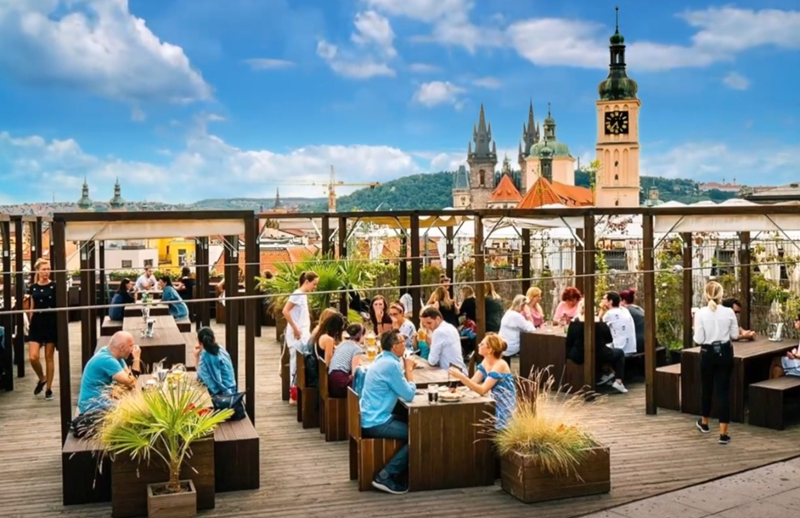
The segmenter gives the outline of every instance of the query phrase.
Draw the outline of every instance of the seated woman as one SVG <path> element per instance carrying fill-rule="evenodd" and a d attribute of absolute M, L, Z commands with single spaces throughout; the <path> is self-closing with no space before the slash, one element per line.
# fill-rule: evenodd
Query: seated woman
<path fill-rule="evenodd" d="M 159 281 L 159 285 L 162 291 L 162 302 L 168 303 L 168 309 L 171 316 L 176 320 L 180 320 L 188 318 L 188 308 L 172 284 L 171 278 L 165 274 Z"/>
<path fill-rule="evenodd" d="M 542 292 L 540 288 L 536 287 L 532 287 L 527 290 L 526 296 L 528 300 L 528 304 L 523 308 L 523 314 L 527 320 L 533 323 L 536 328 L 541 327 L 544 322 L 544 313 L 540 303 L 542 299 Z"/>
<path fill-rule="evenodd" d="M 561 301 L 558 305 L 554 313 L 554 324 L 559 325 L 568 325 L 575 317 L 578 311 L 578 304 L 582 299 L 582 293 L 575 287 L 569 286 L 562 292 Z"/>
<path fill-rule="evenodd" d="M 377 295 L 370 301 L 369 311 L 370 321 L 375 334 L 378 335 L 384 332 L 392 329 L 392 320 L 388 313 L 388 304 L 386 299 L 381 295 Z"/>
<path fill-rule="evenodd" d="M 349 338 L 338 345 L 334 350 L 332 358 L 328 365 L 328 388 L 330 397 L 341 398 L 347 397 L 347 389 L 350 385 L 353 378 L 353 374 L 360 363 L 363 353 L 364 355 L 363 345 L 365 330 L 364 326 L 359 323 L 348 325 L 346 332 Z"/>
<path fill-rule="evenodd" d="M 518 355 L 520 348 L 520 333 L 524 332 L 531 333 L 535 331 L 535 326 L 523 316 L 522 312 L 528 301 L 524 295 L 517 295 L 513 300 L 511 306 L 502 318 L 499 334 L 507 346 L 506 357 Z"/>
<path fill-rule="evenodd" d="M 481 395 L 491 392 L 491 396 L 495 400 L 496 429 L 502 429 L 506 427 L 516 405 L 516 387 L 514 377 L 507 362 L 503 360 L 503 355 L 506 350 L 506 343 L 500 336 L 494 333 L 488 333 L 479 345 L 478 353 L 484 358 L 471 379 L 466 376 L 459 368 L 449 367 L 449 374 L 473 391 Z"/>
<path fill-rule="evenodd" d="M 614 340 L 607 324 L 599 320 L 595 324 L 595 359 L 598 372 L 604 364 L 610 364 L 614 370 L 613 375 L 607 375 L 600 378 L 598 386 L 613 380 L 612 387 L 623 394 L 628 392 L 622 381 L 624 375 L 625 353 L 620 349 L 615 349 L 609 346 Z M 584 301 L 582 300 L 577 304 L 576 318 L 569 324 L 566 336 L 567 358 L 580 366 L 584 364 Z"/>
<path fill-rule="evenodd" d="M 114 295 L 111 301 L 111 304 L 118 307 L 113 307 L 109 308 L 109 316 L 110 320 L 121 321 L 124 319 L 124 308 L 123 304 L 132 304 L 135 302 L 133 297 L 130 292 L 130 280 L 126 278 L 120 282 L 118 290 Z"/>
<path fill-rule="evenodd" d="M 786 376 L 800 376 L 800 347 L 799 347 L 787 352 L 785 356 L 774 359 L 771 369 L 771 378 L 774 378 Z M 795 329 L 800 330 L 800 314 L 798 314 L 795 319 L 794 325 Z"/>
<path fill-rule="evenodd" d="M 476 301 L 475 294 L 473 288 L 468 285 L 464 285 L 461 289 L 461 299 L 462 301 L 459 310 L 459 318 L 462 316 L 471 321 L 477 322 Z"/>
<path fill-rule="evenodd" d="M 343 334 L 346 324 L 344 317 L 337 310 L 322 321 L 312 336 L 312 341 L 318 358 L 322 359 L 329 365 L 335 348 L 342 340 Z"/>
<path fill-rule="evenodd" d="M 416 329 L 413 322 L 405 317 L 404 306 L 399 302 L 394 302 L 390 304 L 389 311 L 389 315 L 392 320 L 393 329 L 396 329 L 405 339 L 406 348 L 413 348 L 413 341 L 416 334 Z"/>
<path fill-rule="evenodd" d="M 237 393 L 237 385 L 232 361 L 228 352 L 216 343 L 215 336 L 212 329 L 208 327 L 204 327 L 197 332 L 198 343 L 194 351 L 197 367 L 197 378 L 208 388 L 210 395 L 231 395 Z"/>

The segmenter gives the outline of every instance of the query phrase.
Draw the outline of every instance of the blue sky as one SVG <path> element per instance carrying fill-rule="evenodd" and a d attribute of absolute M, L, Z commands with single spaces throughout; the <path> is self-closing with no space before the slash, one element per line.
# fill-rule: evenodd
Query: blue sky
<path fill-rule="evenodd" d="M 559 139 L 584 161 L 594 157 L 596 88 L 607 72 L 609 36 L 613 33 L 615 4 L 620 6 L 620 25 L 627 42 L 628 72 L 640 86 L 642 169 L 646 174 L 761 185 L 796 181 L 800 133 L 800 102 L 796 93 L 800 70 L 800 12 L 796 0 L 643 2 L 639 1 L 399 0 L 0 0 L 0 201 L 76 201 L 85 175 L 97 200 L 111 198 L 114 179 L 119 176 L 125 198 L 183 202 L 210 197 L 272 196 L 278 184 L 285 195 L 321 196 L 329 167 L 333 163 L 339 179 L 349 182 L 385 181 L 409 174 L 456 168 L 462 161 L 482 102 L 500 150 L 514 160 L 530 100 L 540 121 L 551 102 Z"/>

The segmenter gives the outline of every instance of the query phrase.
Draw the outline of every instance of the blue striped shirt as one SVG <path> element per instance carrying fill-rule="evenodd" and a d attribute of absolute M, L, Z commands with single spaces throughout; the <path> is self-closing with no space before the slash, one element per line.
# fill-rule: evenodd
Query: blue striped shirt
<path fill-rule="evenodd" d="M 364 353 L 361 347 L 353 341 L 348 340 L 339 344 L 334 350 L 328 372 L 331 373 L 338 370 L 350 374 L 352 369 L 353 358 Z"/>

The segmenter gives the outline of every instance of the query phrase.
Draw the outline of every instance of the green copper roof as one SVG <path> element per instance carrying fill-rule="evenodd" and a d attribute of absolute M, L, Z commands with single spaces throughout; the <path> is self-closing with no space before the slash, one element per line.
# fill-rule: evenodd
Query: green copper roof
<path fill-rule="evenodd" d="M 568 145 L 554 140 L 548 140 L 544 139 L 530 147 L 530 156 L 533 156 L 541 158 L 549 153 L 553 158 L 562 157 L 571 157 L 570 151 Z"/>
<path fill-rule="evenodd" d="M 598 89 L 599 99 L 605 101 L 628 100 L 635 99 L 638 92 L 638 84 L 632 79 L 627 76 L 626 71 L 624 36 L 619 32 L 618 13 L 617 7 L 617 23 L 615 32 L 610 39 L 610 56 L 609 73 L 607 78 L 599 84 Z"/>
<path fill-rule="evenodd" d="M 84 209 L 89 209 L 93 207 L 94 203 L 89 197 L 89 189 L 87 181 L 85 179 L 82 189 L 82 195 L 77 204 L 79 208 Z"/>

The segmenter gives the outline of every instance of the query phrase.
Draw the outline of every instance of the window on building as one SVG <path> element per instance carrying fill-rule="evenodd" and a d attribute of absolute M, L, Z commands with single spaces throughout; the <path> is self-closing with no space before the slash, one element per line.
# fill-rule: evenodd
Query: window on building
<path fill-rule="evenodd" d="M 486 174 L 484 170 L 479 170 L 479 186 L 484 187 L 486 182 Z"/>
<path fill-rule="evenodd" d="M 121 268 L 132 268 L 132 261 L 130 260 L 122 260 L 121 263 Z"/>
<path fill-rule="evenodd" d="M 153 260 L 151 259 L 145 259 L 144 262 L 144 268 L 153 267 Z"/>
<path fill-rule="evenodd" d="M 178 249 L 178 261 L 180 266 L 185 266 L 186 264 L 186 259 L 187 253 L 186 249 Z"/>

